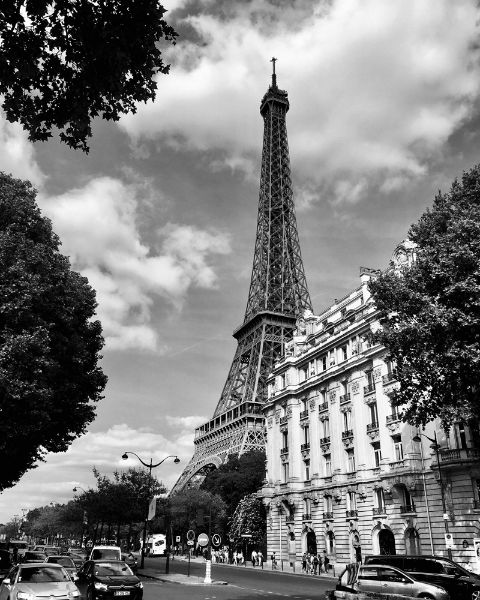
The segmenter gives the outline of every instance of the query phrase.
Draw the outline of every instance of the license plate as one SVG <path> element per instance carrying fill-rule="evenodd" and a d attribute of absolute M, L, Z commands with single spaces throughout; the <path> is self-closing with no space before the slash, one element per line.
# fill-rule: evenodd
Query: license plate
<path fill-rule="evenodd" d="M 128 591 L 114 591 L 114 595 L 117 596 L 126 596 L 130 595 L 130 592 Z"/>

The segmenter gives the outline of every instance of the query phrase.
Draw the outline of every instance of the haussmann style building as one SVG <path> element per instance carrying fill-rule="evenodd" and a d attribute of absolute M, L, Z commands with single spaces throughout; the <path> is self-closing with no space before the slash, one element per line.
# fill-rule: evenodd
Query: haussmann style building
<path fill-rule="evenodd" d="M 286 344 L 285 355 L 276 363 L 268 381 L 268 400 L 264 408 L 267 436 L 267 476 L 262 493 L 267 509 L 268 556 L 275 551 L 277 558 L 300 566 L 302 555 L 309 552 L 328 556 L 337 573 L 341 565 L 362 560 L 368 554 L 434 554 L 448 556 L 480 573 L 477 548 L 480 543 L 480 438 L 477 429 L 458 422 L 447 434 L 434 422 L 423 431 L 402 422 L 398 410 L 390 403 L 389 394 L 398 384 L 384 347 L 369 343 L 369 333 L 379 326 L 376 310 L 368 290 L 368 281 L 378 272 L 362 267 L 359 287 L 317 316 L 308 311 L 298 320 L 293 339 Z M 394 267 L 413 260 L 413 248 L 408 241 L 398 245 L 391 262 Z"/>

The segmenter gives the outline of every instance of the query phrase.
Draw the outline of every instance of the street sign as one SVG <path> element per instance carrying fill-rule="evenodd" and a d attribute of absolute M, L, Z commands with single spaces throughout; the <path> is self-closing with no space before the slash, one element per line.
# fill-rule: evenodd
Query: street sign
<path fill-rule="evenodd" d="M 213 534 L 212 539 L 212 544 L 217 547 L 221 545 L 221 536 L 218 534 Z"/>
<path fill-rule="evenodd" d="M 241 537 L 244 538 L 251 538 L 252 536 L 252 534 L 241 534 Z"/>
<path fill-rule="evenodd" d="M 198 536 L 197 541 L 200 546 L 203 547 L 207 546 L 209 542 L 209 538 L 207 534 L 205 533 L 203 533 Z"/>
<path fill-rule="evenodd" d="M 192 540 L 188 540 L 187 543 L 188 546 L 192 546 L 194 545 L 194 541 Z"/>
<path fill-rule="evenodd" d="M 455 547 L 454 545 L 453 538 L 452 534 L 448 533 L 445 533 L 445 544 L 447 549 L 449 548 L 451 549 Z"/>
<path fill-rule="evenodd" d="M 176 536 L 176 541 L 178 544 L 181 540 L 181 536 Z"/>
<path fill-rule="evenodd" d="M 195 532 L 192 530 L 188 530 L 187 534 L 186 535 L 188 541 L 194 541 L 195 537 Z"/>

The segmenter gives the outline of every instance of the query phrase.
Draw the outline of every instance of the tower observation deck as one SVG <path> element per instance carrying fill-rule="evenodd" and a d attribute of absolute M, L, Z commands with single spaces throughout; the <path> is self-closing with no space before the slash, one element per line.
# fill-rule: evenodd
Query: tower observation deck
<path fill-rule="evenodd" d="M 312 307 L 303 267 L 295 214 L 286 123 L 286 114 L 289 109 L 288 93 L 277 86 L 275 67 L 276 59 L 272 59 L 273 65 L 272 82 L 260 103 L 260 113 L 264 121 L 264 129 L 257 226 L 252 274 L 243 324 L 232 333 L 238 344 L 223 390 L 212 418 L 206 423 L 195 430 L 195 453 L 170 493 L 178 492 L 187 484 L 199 485 L 208 471 L 221 465 L 231 453 L 240 455 L 251 449 L 265 449 L 265 426 L 262 408 L 267 399 L 267 378 L 274 364 L 283 353 L 285 344 L 291 338 L 296 325 L 296 319 Z"/>

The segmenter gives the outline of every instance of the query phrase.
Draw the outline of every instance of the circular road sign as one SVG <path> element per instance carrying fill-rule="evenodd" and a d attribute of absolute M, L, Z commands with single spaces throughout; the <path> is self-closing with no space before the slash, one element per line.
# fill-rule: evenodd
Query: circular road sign
<path fill-rule="evenodd" d="M 192 540 L 188 540 L 187 543 L 188 546 L 192 546 L 194 545 L 194 541 Z"/>
<path fill-rule="evenodd" d="M 192 530 L 188 530 L 187 535 L 186 533 L 187 540 L 192 541 L 194 541 L 195 537 L 195 532 Z"/>
<path fill-rule="evenodd" d="M 220 546 L 221 544 L 221 537 L 220 535 L 216 533 L 217 534 L 213 534 L 212 539 L 212 544 L 215 546 Z"/>
<path fill-rule="evenodd" d="M 209 538 L 207 534 L 205 533 L 203 533 L 198 536 L 197 541 L 200 546 L 203 547 L 207 546 L 209 542 Z"/>

